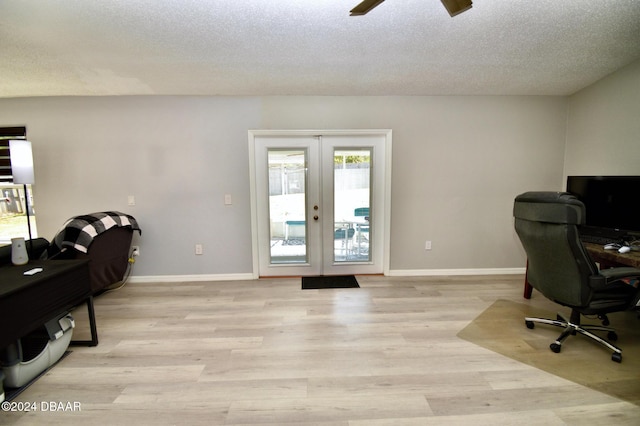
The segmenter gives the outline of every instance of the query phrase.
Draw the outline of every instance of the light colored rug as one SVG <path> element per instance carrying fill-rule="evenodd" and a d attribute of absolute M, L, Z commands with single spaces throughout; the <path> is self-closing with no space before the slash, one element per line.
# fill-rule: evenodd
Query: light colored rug
<path fill-rule="evenodd" d="M 640 320 L 636 312 L 623 312 L 609 315 L 611 326 L 615 328 L 619 338 L 615 344 L 622 349 L 622 363 L 612 362 L 610 350 L 581 335 L 571 336 L 563 343 L 561 352 L 557 354 L 549 350 L 549 345 L 559 336 L 561 328 L 538 324 L 531 330 L 526 327 L 524 317 L 529 316 L 555 319 L 558 311 L 569 315 L 568 309 L 559 306 L 557 311 L 550 311 L 506 300 L 498 300 L 458 334 L 459 337 L 478 345 L 511 358 L 588 387 L 633 403 L 640 406 Z M 583 319 L 583 323 L 599 323 L 597 319 Z"/>

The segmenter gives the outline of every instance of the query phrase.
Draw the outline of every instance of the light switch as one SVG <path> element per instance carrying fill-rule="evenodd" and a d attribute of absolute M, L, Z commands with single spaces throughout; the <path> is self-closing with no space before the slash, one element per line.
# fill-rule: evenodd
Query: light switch
<path fill-rule="evenodd" d="M 128 198 L 128 205 L 130 206 L 134 206 L 135 204 L 135 196 L 131 195 L 129 195 Z"/>
<path fill-rule="evenodd" d="M 224 204 L 227 205 L 231 205 L 232 203 L 232 199 L 231 194 L 225 194 L 224 199 Z"/>

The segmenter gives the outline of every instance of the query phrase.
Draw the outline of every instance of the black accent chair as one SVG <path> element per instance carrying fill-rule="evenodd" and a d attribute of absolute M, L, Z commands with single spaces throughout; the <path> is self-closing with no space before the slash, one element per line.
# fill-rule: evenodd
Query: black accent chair
<path fill-rule="evenodd" d="M 515 229 L 528 258 L 527 281 L 537 290 L 550 300 L 572 309 L 569 321 L 559 313 L 556 320 L 537 318 L 525 318 L 526 327 L 533 329 L 536 322 L 564 328 L 558 339 L 550 345 L 552 351 L 558 353 L 564 340 L 570 335 L 580 333 L 612 350 L 612 360 L 618 362 L 622 360 L 622 351 L 610 342 L 618 339 L 615 331 L 608 327 L 607 313 L 633 309 L 640 298 L 639 290 L 623 280 L 640 278 L 640 269 L 624 267 L 599 270 L 582 244 L 579 235 L 579 226 L 585 222 L 585 205 L 571 194 L 559 192 L 527 192 L 516 197 L 514 204 Z M 603 320 L 603 325 L 581 325 L 581 315 L 597 315 Z M 590 331 L 602 331 L 607 333 L 608 341 L 596 335 Z"/>
<path fill-rule="evenodd" d="M 129 262 L 133 235 L 135 231 L 130 227 L 114 227 L 94 237 L 87 253 L 83 253 L 72 248 L 65 247 L 62 251 L 52 243 L 49 249 L 49 258 L 59 260 L 69 259 L 78 260 L 89 260 L 89 270 L 91 287 L 94 294 L 101 293 L 126 279 L 127 273 L 131 266 Z"/>

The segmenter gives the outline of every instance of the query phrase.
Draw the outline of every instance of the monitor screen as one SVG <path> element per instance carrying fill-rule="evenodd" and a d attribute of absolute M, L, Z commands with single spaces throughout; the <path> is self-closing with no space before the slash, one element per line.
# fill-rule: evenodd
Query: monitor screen
<path fill-rule="evenodd" d="M 586 225 L 592 227 L 623 230 L 625 231 L 640 232 L 640 176 L 567 176 L 567 191 L 575 196 L 586 205 Z"/>

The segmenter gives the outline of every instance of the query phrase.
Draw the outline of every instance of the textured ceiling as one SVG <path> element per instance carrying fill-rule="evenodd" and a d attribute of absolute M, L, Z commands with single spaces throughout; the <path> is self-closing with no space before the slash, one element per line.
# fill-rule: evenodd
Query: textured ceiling
<path fill-rule="evenodd" d="M 360 0 L 1 0 L 0 5 L 0 97 L 79 95 L 133 95 L 137 94 L 208 95 L 567 95 L 579 90 L 640 57 L 640 0 L 474 0 L 473 8 L 451 19 L 440 0 L 387 0 L 365 16 L 349 17 L 349 12 Z"/>

